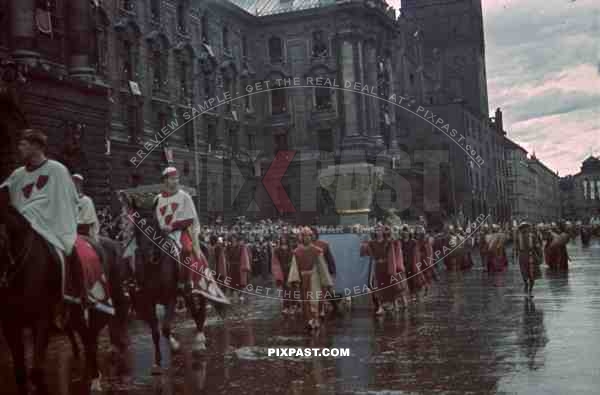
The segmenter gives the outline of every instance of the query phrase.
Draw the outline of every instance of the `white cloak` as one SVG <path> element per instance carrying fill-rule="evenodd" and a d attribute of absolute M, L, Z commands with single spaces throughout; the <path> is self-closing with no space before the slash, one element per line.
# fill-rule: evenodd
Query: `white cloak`
<path fill-rule="evenodd" d="M 66 167 L 57 161 L 47 160 L 43 165 L 33 171 L 29 171 L 24 167 L 17 168 L 0 187 L 8 186 L 12 206 L 22 214 L 29 222 L 34 230 L 63 253 L 70 255 L 74 245 L 77 234 L 77 222 L 79 197 L 69 172 Z"/>
<path fill-rule="evenodd" d="M 96 212 L 94 204 L 92 200 L 89 196 L 85 195 L 80 195 L 77 224 L 90 225 L 90 235 L 93 239 L 97 239 L 99 232 L 99 221 Z"/>
<path fill-rule="evenodd" d="M 180 189 L 174 194 L 169 196 L 162 193 L 156 196 L 157 201 L 155 214 L 160 227 L 164 232 L 166 226 L 174 223 L 180 221 L 192 219 L 192 239 L 195 243 L 200 228 L 197 213 L 191 196 L 186 192 Z M 171 232 L 170 236 L 176 243 L 181 251 L 180 237 L 181 239 L 181 230 Z"/>

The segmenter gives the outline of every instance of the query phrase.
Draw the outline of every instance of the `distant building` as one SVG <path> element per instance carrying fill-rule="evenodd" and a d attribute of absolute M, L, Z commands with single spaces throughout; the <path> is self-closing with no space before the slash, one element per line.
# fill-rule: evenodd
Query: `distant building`
<path fill-rule="evenodd" d="M 570 175 L 561 179 L 561 202 L 562 206 L 565 211 L 563 216 L 568 219 L 587 221 L 593 217 L 600 218 L 600 159 L 591 155 L 582 163 L 580 172 L 574 175 Z"/>
<path fill-rule="evenodd" d="M 508 198 L 513 219 L 526 219 L 530 221 L 541 222 L 555 221 L 561 217 L 561 201 L 559 189 L 559 175 L 549 169 L 533 154 L 528 159 L 527 150 L 506 137 L 505 142 L 505 153 L 507 164 L 507 184 Z"/>

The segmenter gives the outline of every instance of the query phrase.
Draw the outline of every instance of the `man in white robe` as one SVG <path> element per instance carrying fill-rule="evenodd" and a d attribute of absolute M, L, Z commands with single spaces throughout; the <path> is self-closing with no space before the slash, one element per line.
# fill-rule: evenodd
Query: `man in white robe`
<path fill-rule="evenodd" d="M 29 223 L 33 230 L 54 247 L 61 258 L 71 270 L 73 278 L 81 280 L 78 289 L 74 288 L 74 292 L 80 294 L 80 300 L 86 301 L 82 277 L 81 266 L 74 249 L 77 233 L 77 220 L 79 199 L 75 185 L 67 168 L 57 161 L 47 159 L 45 152 L 47 145 L 47 136 L 39 130 L 29 129 L 23 131 L 18 144 L 18 149 L 26 166 L 18 167 L 0 186 L 0 196 L 8 195 L 10 203 Z M 63 294 L 65 290 L 65 280 L 62 284 Z"/>
<path fill-rule="evenodd" d="M 77 224 L 77 229 L 78 233 L 87 236 L 96 242 L 99 234 L 99 221 L 96 212 L 95 206 L 91 198 L 83 193 L 83 183 L 84 179 L 82 175 L 78 174 L 74 174 L 72 177 L 78 192 L 79 198 L 79 202 Z"/>
<path fill-rule="evenodd" d="M 18 146 L 19 151 L 24 159 L 25 165 L 17 169 L 0 185 L 0 189 L 7 188 L 11 205 L 28 220 L 32 228 L 59 251 L 67 256 L 71 255 L 74 246 L 77 233 L 77 222 L 79 198 L 76 189 L 69 172 L 61 163 L 46 158 L 45 153 L 47 137 L 42 132 L 30 129 L 24 131 Z"/>

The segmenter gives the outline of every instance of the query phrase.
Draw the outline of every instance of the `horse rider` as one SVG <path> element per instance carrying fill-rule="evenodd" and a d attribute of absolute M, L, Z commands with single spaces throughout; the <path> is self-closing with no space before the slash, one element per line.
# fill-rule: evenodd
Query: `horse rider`
<path fill-rule="evenodd" d="M 99 221 L 96 212 L 95 206 L 91 198 L 83 193 L 83 185 L 84 179 L 82 175 L 78 174 L 74 174 L 72 177 L 78 193 L 79 198 L 79 202 L 77 222 L 77 233 L 88 237 L 95 241 L 97 240 L 99 233 Z"/>
<path fill-rule="evenodd" d="M 28 221 L 32 229 L 36 232 L 56 250 L 62 260 L 66 260 L 66 266 L 72 274 L 74 279 L 82 279 L 82 269 L 77 255 L 74 250 L 77 234 L 77 224 L 79 197 L 70 173 L 62 163 L 46 158 L 47 136 L 44 132 L 34 129 L 27 129 L 22 131 L 18 145 L 18 150 L 24 161 L 24 166 L 17 168 L 0 186 L 0 203 L 6 208 L 8 202 L 15 209 Z M 85 286 L 82 281 L 77 281 L 78 286 L 75 292 L 80 295 L 82 304 L 87 302 Z M 63 291 L 65 285 L 63 280 Z"/>
<path fill-rule="evenodd" d="M 179 187 L 179 175 L 176 167 L 167 167 L 162 173 L 163 191 L 155 197 L 155 215 L 161 230 L 166 233 L 173 243 L 176 248 L 177 252 L 176 256 L 180 254 L 180 263 L 184 262 L 192 264 L 199 264 L 202 266 L 207 263 L 201 252 L 198 239 L 199 223 L 197 213 L 192 199 L 190 195 Z M 178 267 L 178 288 L 182 291 L 185 287 L 189 278 L 188 271 L 186 268 Z M 199 267 L 194 270 L 202 270 L 205 268 Z"/>

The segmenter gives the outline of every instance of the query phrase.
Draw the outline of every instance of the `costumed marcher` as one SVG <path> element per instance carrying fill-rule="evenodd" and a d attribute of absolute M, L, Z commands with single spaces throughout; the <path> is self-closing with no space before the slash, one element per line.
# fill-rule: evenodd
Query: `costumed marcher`
<path fill-rule="evenodd" d="M 336 268 L 335 258 L 332 253 L 328 242 L 319 238 L 319 232 L 317 226 L 311 227 L 313 234 L 313 244 L 321 249 L 325 260 L 333 283 L 335 284 Z M 340 299 L 334 295 L 332 295 L 332 298 L 322 302 L 320 311 L 321 316 L 325 316 L 327 303 L 328 301 L 332 308 L 334 313 L 339 311 L 339 303 Z"/>
<path fill-rule="evenodd" d="M 281 234 L 279 241 L 275 248 L 272 248 L 271 269 L 277 288 L 281 290 L 280 292 L 283 300 L 282 305 L 282 314 L 286 315 L 295 313 L 296 304 L 291 300 L 293 291 L 286 281 L 289 275 L 294 251 L 291 248 L 287 234 Z"/>
<path fill-rule="evenodd" d="M 488 243 L 489 239 L 488 236 L 490 233 L 489 225 L 487 223 L 482 226 L 480 231 L 478 240 L 480 257 L 481 263 L 484 268 L 484 270 L 489 272 L 488 259 L 487 255 L 489 250 Z"/>
<path fill-rule="evenodd" d="M 361 256 L 371 256 L 372 266 L 372 288 L 374 292 L 375 314 L 379 315 L 383 314 L 385 305 L 393 306 L 397 295 L 397 287 L 394 283 L 394 277 L 396 274 L 398 261 L 396 257 L 396 248 L 391 240 L 384 238 L 384 230 L 382 226 L 376 226 L 374 237 L 369 241 L 363 242 L 361 246 Z"/>
<path fill-rule="evenodd" d="M 222 238 L 212 234 L 209 238 L 208 249 L 208 255 L 209 267 L 216 272 L 217 282 L 223 284 L 226 280 L 227 275 L 228 271 L 227 268 L 227 264 L 225 256 L 225 250 L 224 243 Z"/>
<path fill-rule="evenodd" d="M 462 271 L 470 270 L 473 266 L 472 254 L 471 252 L 473 247 L 472 244 L 472 239 L 468 237 L 466 233 L 462 227 L 458 227 L 457 234 L 459 238 L 459 242 L 462 246 L 462 250 L 463 252 L 461 261 L 461 265 L 460 267 Z"/>
<path fill-rule="evenodd" d="M 394 281 L 397 282 L 395 299 L 394 303 L 396 310 L 406 309 L 408 306 L 409 289 L 403 252 L 402 247 L 402 243 L 398 236 L 399 228 L 398 226 L 396 230 L 396 236 L 395 238 L 392 229 L 388 226 L 384 226 L 383 236 L 384 240 L 390 242 L 394 249 L 396 273 L 394 277 Z"/>
<path fill-rule="evenodd" d="M 445 265 L 448 271 L 453 272 L 457 272 L 461 268 L 462 258 L 462 250 L 463 248 L 460 242 L 460 239 L 454 226 L 449 224 L 448 229 L 448 235 L 446 248 L 450 250 L 444 260 Z"/>
<path fill-rule="evenodd" d="M 502 232 L 499 225 L 495 224 L 492 227 L 492 232 L 487 240 L 488 246 L 488 251 L 487 255 L 488 263 L 488 272 L 502 272 L 506 270 L 507 266 L 507 258 L 505 248 L 506 238 L 506 234 Z"/>
<path fill-rule="evenodd" d="M 295 248 L 288 278 L 288 284 L 295 286 L 300 286 L 302 301 L 303 316 L 307 322 L 307 326 L 311 329 L 316 329 L 320 327 L 319 316 L 319 303 L 323 298 L 322 289 L 332 289 L 333 283 L 326 263 L 322 253 L 321 249 L 313 244 L 313 231 L 308 227 L 302 228 L 301 239 L 302 244 Z"/>
<path fill-rule="evenodd" d="M 437 280 L 437 276 L 434 265 L 433 244 L 433 239 L 427 234 L 426 229 L 422 226 L 417 226 L 416 231 L 416 236 L 415 257 L 417 268 L 423 275 L 424 281 L 424 293 L 426 296 L 429 292 L 432 284 L 434 280 Z"/>
<path fill-rule="evenodd" d="M 513 247 L 517 250 L 518 257 L 521 274 L 524 282 L 524 292 L 530 297 L 532 297 L 532 290 L 536 279 L 540 277 L 540 271 L 539 267 L 541 263 L 542 253 L 542 242 L 537 233 L 530 223 L 524 221 L 519 226 L 516 240 Z"/>
<path fill-rule="evenodd" d="M 566 248 L 567 243 L 569 242 L 570 236 L 562 223 L 560 227 L 556 223 L 552 223 L 550 230 L 546 234 L 546 244 L 544 250 L 547 265 L 552 269 L 561 271 L 568 270 L 569 257 Z"/>
<path fill-rule="evenodd" d="M 228 244 L 225 248 L 225 256 L 229 272 L 228 275 L 231 281 L 231 288 L 235 290 L 240 302 L 243 302 L 245 299 L 241 291 L 247 286 L 249 274 L 251 272 L 250 257 L 248 248 L 241 238 L 241 236 L 235 232 L 231 232 L 228 238 Z"/>

